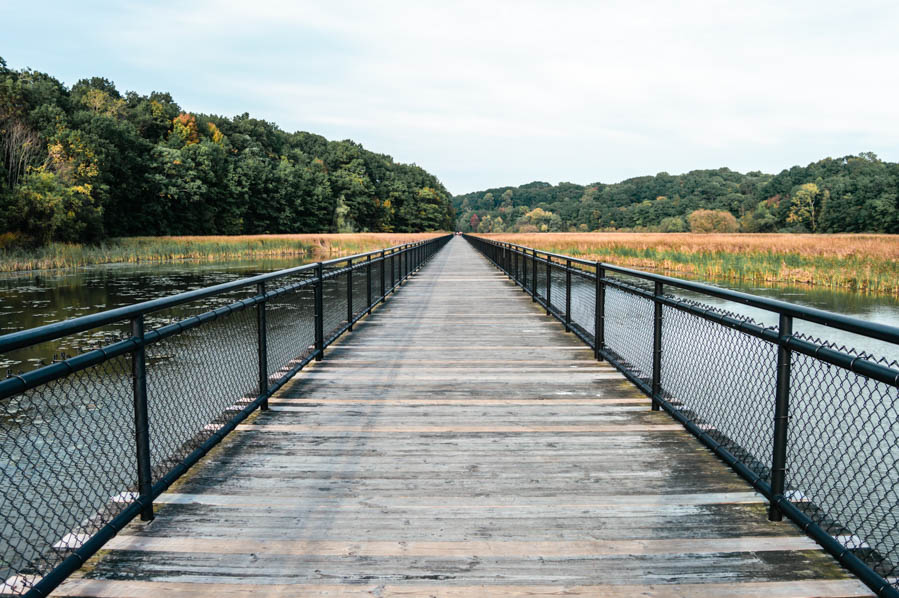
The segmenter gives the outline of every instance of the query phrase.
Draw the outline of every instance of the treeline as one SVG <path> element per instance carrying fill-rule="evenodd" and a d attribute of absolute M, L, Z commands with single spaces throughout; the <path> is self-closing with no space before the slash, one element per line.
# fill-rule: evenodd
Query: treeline
<path fill-rule="evenodd" d="M 120 93 L 110 81 L 102 78 L 83 79 L 69 89 L 50 75 L 30 70 L 12 70 L 0 57 L 0 153 L 3 169 L 0 184 L 0 247 L 51 242 L 96 242 L 105 238 L 138 235 L 182 235 L 328 232 L 413 232 L 452 228 L 453 217 L 450 194 L 434 176 L 417 166 L 397 163 L 389 156 L 373 153 L 351 141 L 331 141 L 307 132 L 287 133 L 271 123 L 244 114 L 233 118 L 184 112 L 168 93 Z"/>
<path fill-rule="evenodd" d="M 881 161 L 871 152 L 855 156 L 824 159 L 804 167 L 795 166 L 776 175 L 753 172 L 743 174 L 724 168 L 716 170 L 699 170 L 680 175 L 660 174 L 629 179 L 615 184 L 596 183 L 584 186 L 568 183 L 533 182 L 519 187 L 503 187 L 456 196 L 453 202 L 458 215 L 457 227 L 464 231 L 501 232 L 636 230 L 671 232 L 854 232 L 899 233 L 899 164 Z"/>

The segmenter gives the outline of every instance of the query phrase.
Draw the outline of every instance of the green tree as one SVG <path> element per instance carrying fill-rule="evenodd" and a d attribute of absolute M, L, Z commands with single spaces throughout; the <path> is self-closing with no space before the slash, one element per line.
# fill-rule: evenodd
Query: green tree
<path fill-rule="evenodd" d="M 736 232 L 739 227 L 736 219 L 731 212 L 710 210 L 695 210 L 688 215 L 688 220 L 691 232 L 704 233 L 727 233 Z"/>

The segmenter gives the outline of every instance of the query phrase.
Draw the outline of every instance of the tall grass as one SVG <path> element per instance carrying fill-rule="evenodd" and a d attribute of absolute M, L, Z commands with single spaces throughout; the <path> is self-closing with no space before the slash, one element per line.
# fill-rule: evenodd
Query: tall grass
<path fill-rule="evenodd" d="M 801 284 L 899 296 L 899 236 L 863 234 L 812 235 L 782 234 L 548 233 L 508 233 L 483 235 L 492 239 L 515 243 L 548 251 L 625 266 L 714 281 L 737 281 L 761 284 Z"/>
<path fill-rule="evenodd" d="M 212 261 L 300 255 L 312 257 L 327 257 L 366 252 L 434 237 L 440 233 L 356 233 L 352 234 L 306 234 L 282 235 L 135 237 L 114 239 L 96 246 L 56 243 L 32 250 L 12 249 L 0 249 L 0 272 L 76 267 L 94 264 L 116 263 L 167 262 L 183 260 L 203 260 Z"/>

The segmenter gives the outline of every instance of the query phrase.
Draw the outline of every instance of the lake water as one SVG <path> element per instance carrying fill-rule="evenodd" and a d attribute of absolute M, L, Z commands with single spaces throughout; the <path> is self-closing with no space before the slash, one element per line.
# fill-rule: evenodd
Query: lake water
<path fill-rule="evenodd" d="M 185 262 L 158 264 L 116 264 L 92 266 L 73 270 L 36 271 L 0 275 L 0 335 L 192 290 L 309 263 L 298 257 L 226 262 Z M 0 373 L 26 371 L 48 362 L 61 352 L 72 355 L 119 335 L 122 330 L 113 327 L 93 332 L 74 340 L 49 343 L 0 356 Z M 220 304 L 212 300 L 192 304 L 195 310 Z"/>

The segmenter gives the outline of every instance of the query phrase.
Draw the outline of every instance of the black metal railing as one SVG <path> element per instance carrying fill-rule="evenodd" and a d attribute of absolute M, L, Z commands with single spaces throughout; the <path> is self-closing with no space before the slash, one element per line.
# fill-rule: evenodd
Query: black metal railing
<path fill-rule="evenodd" d="M 702 284 L 466 235 L 466 239 L 594 351 L 597 358 L 609 361 L 650 398 L 653 410 L 665 409 L 770 501 L 769 518 L 778 521 L 785 514 L 880 596 L 899 597 L 899 362 L 793 331 L 795 319 L 890 343 L 890 349 L 899 344 L 899 328 Z M 777 326 L 764 325 L 744 315 L 695 300 L 696 296 L 753 307 L 777 318 Z"/>
<path fill-rule="evenodd" d="M 267 409 L 267 399 L 310 361 L 323 359 L 325 348 L 387 297 L 450 239 L 443 237 L 274 272 L 10 334 L 0 337 L 0 356 L 39 346 L 58 346 L 62 340 L 85 348 L 76 355 L 0 380 L 0 595 L 45 596 L 134 518 L 153 519 L 153 500 L 256 409 Z"/>

